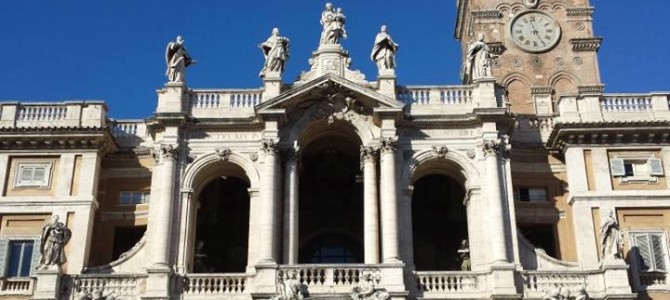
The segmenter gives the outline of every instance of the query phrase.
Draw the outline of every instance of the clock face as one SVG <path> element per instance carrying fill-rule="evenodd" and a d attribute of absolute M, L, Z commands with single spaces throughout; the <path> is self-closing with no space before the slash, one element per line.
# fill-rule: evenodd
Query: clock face
<path fill-rule="evenodd" d="M 531 11 L 518 15 L 512 22 L 510 28 L 512 40 L 522 49 L 534 53 L 547 51 L 558 43 L 561 33 L 561 29 L 557 22 L 549 16 L 543 13 L 535 11 Z"/>

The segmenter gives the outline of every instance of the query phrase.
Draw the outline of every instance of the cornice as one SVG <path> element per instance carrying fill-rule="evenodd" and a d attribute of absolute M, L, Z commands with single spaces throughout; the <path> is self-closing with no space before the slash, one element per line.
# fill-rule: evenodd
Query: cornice
<path fill-rule="evenodd" d="M 578 86 L 578 93 L 583 95 L 584 94 L 602 94 L 604 91 L 604 85 L 587 85 L 583 86 Z"/>
<path fill-rule="evenodd" d="M 566 9 L 567 16 L 570 17 L 590 17 L 592 16 L 594 11 L 593 7 L 571 7 Z"/>
<path fill-rule="evenodd" d="M 550 94 L 553 92 L 553 88 L 550 86 L 537 86 L 535 87 L 531 87 L 531 94 L 535 95 L 538 94 Z"/>
<path fill-rule="evenodd" d="M 597 51 L 600 47 L 603 39 L 600 37 L 596 37 L 592 38 L 574 38 L 569 40 L 572 46 L 572 50 L 576 52 Z"/>
<path fill-rule="evenodd" d="M 586 146 L 587 145 L 605 145 L 610 146 L 615 145 L 653 146 L 668 145 L 670 142 L 670 121 L 622 121 L 618 122 L 608 121 L 609 122 L 577 123 L 556 123 L 550 135 L 547 140 L 546 147 L 552 150 L 564 151 L 568 147 L 572 145 Z"/>
<path fill-rule="evenodd" d="M 502 15 L 500 11 L 496 10 L 479 10 L 475 11 L 470 12 L 474 18 L 483 19 L 498 19 L 502 17 Z"/>

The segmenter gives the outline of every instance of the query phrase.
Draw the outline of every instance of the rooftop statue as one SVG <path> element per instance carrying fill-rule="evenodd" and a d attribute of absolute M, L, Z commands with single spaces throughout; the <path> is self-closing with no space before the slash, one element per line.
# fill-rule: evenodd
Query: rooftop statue
<path fill-rule="evenodd" d="M 474 80 L 492 77 L 491 68 L 491 63 L 494 56 L 485 41 L 484 34 L 480 33 L 477 39 L 469 45 L 467 51 L 461 76 L 463 80 L 464 84 L 470 84 Z"/>
<path fill-rule="evenodd" d="M 168 82 L 185 82 L 185 69 L 192 64 L 198 63 L 197 61 L 192 59 L 183 44 L 185 42 L 181 36 L 177 36 L 175 41 L 169 42 L 166 48 L 165 58 L 167 67 L 166 71 L 166 75 L 168 78 Z"/>
<path fill-rule="evenodd" d="M 265 63 L 259 74 L 260 77 L 264 78 L 270 72 L 279 74 L 280 76 L 284 69 L 285 64 L 289 57 L 289 39 L 285 37 L 279 36 L 279 28 L 273 28 L 271 36 L 264 42 L 259 45 L 265 57 Z"/>
<path fill-rule="evenodd" d="M 327 3 L 323 12 L 321 18 L 320 22 L 323 27 L 323 29 L 320 40 L 320 45 L 329 44 L 339 44 L 341 38 L 346 38 L 345 22 L 346 18 L 341 8 L 335 9 L 331 2 Z"/>
<path fill-rule="evenodd" d="M 387 32 L 387 25 L 382 25 L 379 33 L 377 34 L 371 54 L 371 58 L 377 65 L 379 70 L 391 69 L 395 69 L 396 66 L 395 61 L 395 54 L 397 51 L 399 46 L 393 41 L 391 37 Z"/>

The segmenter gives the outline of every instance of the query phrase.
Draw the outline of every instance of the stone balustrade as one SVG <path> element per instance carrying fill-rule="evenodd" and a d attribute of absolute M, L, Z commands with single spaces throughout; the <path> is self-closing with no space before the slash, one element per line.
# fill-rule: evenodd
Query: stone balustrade
<path fill-rule="evenodd" d="M 426 105 L 436 105 L 440 106 L 445 105 L 472 105 L 473 101 L 473 95 L 472 88 L 468 86 L 407 86 L 398 89 L 398 99 L 407 104 L 415 106 Z"/>
<path fill-rule="evenodd" d="M 559 100 L 558 106 L 560 117 L 555 120 L 558 123 L 597 123 L 601 122 L 608 123 L 635 122 L 666 121 L 670 120 L 670 93 L 651 93 L 647 94 L 625 94 L 583 95 L 579 96 L 573 95 L 562 96 Z"/>
<path fill-rule="evenodd" d="M 32 295 L 34 288 L 35 279 L 30 277 L 18 277 L 16 278 L 0 278 L 0 295 Z"/>
<path fill-rule="evenodd" d="M 639 273 L 639 282 L 640 288 L 647 290 L 666 290 L 669 288 L 667 280 L 667 274 L 662 272 L 651 272 L 647 273 Z"/>
<path fill-rule="evenodd" d="M 2 112 L 0 115 L 0 128 L 74 128 L 78 127 L 89 128 L 100 128 L 106 126 L 107 116 L 107 108 L 103 101 L 68 101 L 56 103 L 37 103 L 23 104 L 19 102 L 6 102 L 0 103 L 0 108 Z"/>
<path fill-rule="evenodd" d="M 185 298 L 200 298 L 203 296 L 211 295 L 213 296 L 222 295 L 243 294 L 247 287 L 247 283 L 249 275 L 245 274 L 184 274 L 182 282 L 182 293 Z"/>
<path fill-rule="evenodd" d="M 554 120 L 555 116 L 546 116 L 524 115 L 517 115 L 513 135 L 513 141 L 518 142 L 532 144 L 545 144 L 554 126 Z"/>
<path fill-rule="evenodd" d="M 523 294 L 525 298 L 541 298 L 548 291 L 552 291 L 559 288 L 565 293 L 572 295 L 576 295 L 580 289 L 584 288 L 592 297 L 604 294 L 606 288 L 602 285 L 604 281 L 604 277 L 603 273 L 596 271 L 591 272 L 587 271 L 558 270 L 556 271 L 522 271 L 521 276 L 523 280 Z"/>
<path fill-rule="evenodd" d="M 452 271 L 416 271 L 415 273 L 417 287 L 417 291 L 425 296 L 432 295 L 443 295 L 439 298 L 458 298 L 468 294 L 476 296 L 478 292 L 482 292 L 486 286 L 485 282 L 487 273 Z"/>
<path fill-rule="evenodd" d="M 136 147 L 146 140 L 148 132 L 147 131 L 147 126 L 143 120 L 109 120 L 112 125 L 112 134 L 121 148 L 129 148 Z"/>
<path fill-rule="evenodd" d="M 82 296 L 89 295 L 96 293 L 100 293 L 104 296 L 112 295 L 116 298 L 125 299 L 138 299 L 144 292 L 146 288 L 146 275 L 134 274 L 90 274 L 92 275 L 83 274 L 81 275 L 71 275 L 64 278 L 65 291 L 69 296 L 70 299 L 81 299 Z"/>
<path fill-rule="evenodd" d="M 192 116 L 198 118 L 207 118 L 231 116 L 234 117 L 239 114 L 246 114 L 248 115 L 253 113 L 253 107 L 261 103 L 263 93 L 262 89 L 221 90 L 198 90 L 191 90 L 189 97 L 189 103 Z"/>
<path fill-rule="evenodd" d="M 324 294 L 328 293 L 337 294 L 349 294 L 355 285 L 359 283 L 364 272 L 371 272 L 376 283 L 380 283 L 382 272 L 379 265 L 347 264 L 306 264 L 302 265 L 280 265 L 276 276 L 281 279 L 286 279 L 291 272 L 295 272 L 299 281 L 306 285 L 311 294 Z"/>

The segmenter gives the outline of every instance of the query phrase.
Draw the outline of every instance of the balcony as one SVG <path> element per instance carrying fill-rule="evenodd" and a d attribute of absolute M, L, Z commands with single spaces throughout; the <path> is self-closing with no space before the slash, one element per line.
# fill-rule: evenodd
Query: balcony
<path fill-rule="evenodd" d="M 560 116 L 554 120 L 557 123 L 618 123 L 641 122 L 670 121 L 670 93 L 652 93 L 648 94 L 610 94 L 587 96 L 562 96 L 558 104 Z"/>
<path fill-rule="evenodd" d="M 30 277 L 15 277 L 11 278 L 0 278 L 0 296 L 11 295 L 31 295 L 33 294 L 35 279 Z"/>

